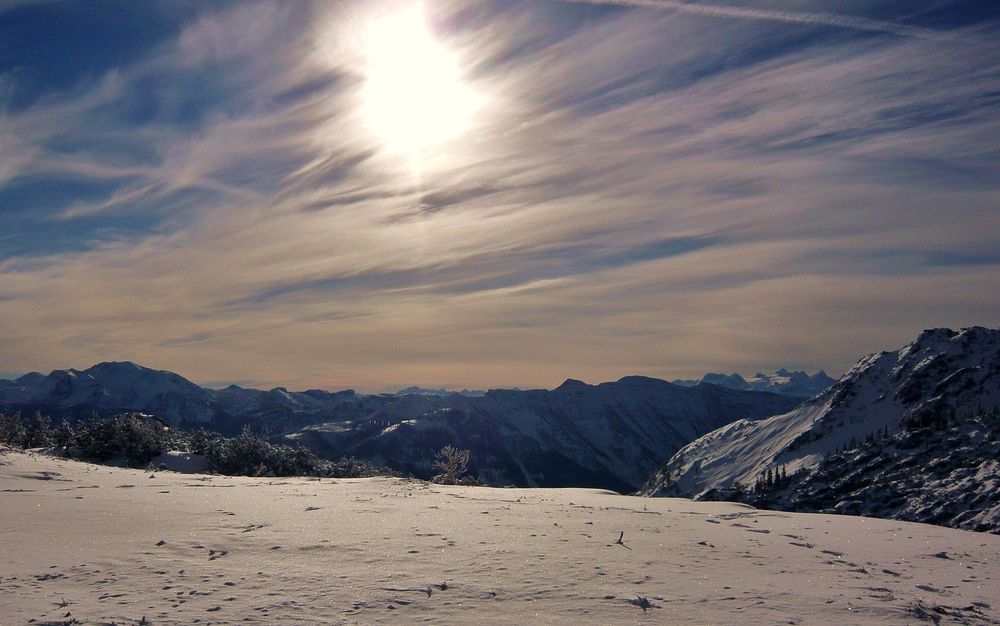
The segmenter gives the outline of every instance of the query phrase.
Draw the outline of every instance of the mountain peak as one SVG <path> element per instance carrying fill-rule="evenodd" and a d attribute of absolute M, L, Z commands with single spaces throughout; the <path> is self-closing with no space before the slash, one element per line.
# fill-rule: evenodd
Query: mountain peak
<path fill-rule="evenodd" d="M 555 390 L 558 391 L 579 390 L 588 388 L 591 386 L 584 382 L 576 379 L 568 378 Z"/>
<path fill-rule="evenodd" d="M 932 329 L 926 329 L 920 333 L 914 342 L 917 345 L 923 345 L 933 341 L 946 341 L 951 339 L 960 333 L 948 328 L 934 328 Z"/>
<path fill-rule="evenodd" d="M 92 370 L 139 370 L 148 369 L 130 361 L 105 361 L 96 364 L 84 371 L 88 372 Z"/>
<path fill-rule="evenodd" d="M 744 388 L 746 381 L 740 374 L 736 373 L 729 375 L 721 373 L 709 373 L 704 375 L 701 381 L 702 382 L 740 389 Z"/>

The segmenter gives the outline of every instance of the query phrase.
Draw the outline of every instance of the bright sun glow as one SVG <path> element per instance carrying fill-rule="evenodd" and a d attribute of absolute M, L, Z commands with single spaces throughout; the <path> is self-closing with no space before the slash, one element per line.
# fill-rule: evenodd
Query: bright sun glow
<path fill-rule="evenodd" d="M 364 50 L 366 62 L 363 98 L 364 114 L 369 127 L 387 147 L 416 159 L 426 150 L 455 138 L 470 128 L 475 113 L 482 106 L 482 97 L 461 79 L 457 55 L 435 39 L 429 29 L 421 6 L 415 5 L 372 21 L 364 33 Z"/>

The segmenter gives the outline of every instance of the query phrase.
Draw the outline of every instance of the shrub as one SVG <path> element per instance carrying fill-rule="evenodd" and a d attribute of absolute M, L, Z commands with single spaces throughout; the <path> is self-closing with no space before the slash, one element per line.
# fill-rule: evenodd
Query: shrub
<path fill-rule="evenodd" d="M 470 458 L 470 451 L 466 449 L 460 450 L 450 445 L 449 444 L 437 453 L 433 467 L 442 471 L 433 477 L 434 482 L 445 484 L 460 484 L 464 475 L 466 474 L 468 465 Z"/>
<path fill-rule="evenodd" d="M 76 443 L 84 456 L 102 462 L 116 456 L 124 456 L 130 466 L 139 467 L 147 465 L 152 458 L 163 453 L 166 448 L 167 434 L 161 422 L 147 416 L 132 413 L 108 418 L 95 418 L 84 424 L 78 431 L 75 438 Z"/>
<path fill-rule="evenodd" d="M 241 434 L 235 438 L 218 440 L 209 445 L 208 457 L 214 469 L 222 474 L 258 476 L 262 474 L 262 466 L 265 474 L 269 467 L 268 458 L 272 456 L 271 446 L 263 437 L 252 432 L 249 427 L 245 427 Z"/>
<path fill-rule="evenodd" d="M 204 455 L 208 455 L 213 445 L 217 445 L 223 438 L 220 434 L 209 431 L 203 428 L 189 432 L 186 437 L 185 446 L 188 451 L 195 454 Z"/>
<path fill-rule="evenodd" d="M 342 459 L 336 463 L 320 458 L 307 448 L 301 445 L 294 447 L 272 444 L 263 437 L 246 427 L 238 437 L 228 439 L 216 436 L 207 442 L 207 455 L 214 470 L 222 474 L 254 476 L 312 476 L 357 477 L 371 474 L 373 469 L 352 459 Z M 195 432 L 191 437 L 196 437 L 200 440 L 206 435 Z M 198 447 L 192 442 L 191 448 Z"/>
<path fill-rule="evenodd" d="M 36 414 L 26 425 L 18 412 L 13 415 L 0 414 L 0 442 L 21 448 L 53 445 L 63 448 L 77 447 L 84 458 L 101 463 L 115 457 L 123 457 L 131 467 L 146 467 L 151 459 L 170 449 L 183 450 L 208 457 L 214 471 L 231 475 L 262 476 L 314 476 L 343 478 L 371 476 L 390 473 L 357 460 L 345 458 L 335 461 L 323 459 L 304 446 L 274 445 L 247 427 L 238 437 L 227 438 L 218 433 L 203 429 L 187 432 L 171 429 L 157 418 L 139 413 L 131 413 L 102 418 L 95 414 L 91 419 L 78 423 L 75 429 L 65 420 L 56 429 L 52 429 L 48 418 Z"/>

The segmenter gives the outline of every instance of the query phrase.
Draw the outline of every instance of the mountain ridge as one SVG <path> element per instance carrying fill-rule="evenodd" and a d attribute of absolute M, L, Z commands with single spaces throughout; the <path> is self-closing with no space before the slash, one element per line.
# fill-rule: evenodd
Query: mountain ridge
<path fill-rule="evenodd" d="M 767 391 L 795 397 L 808 398 L 824 391 L 837 381 L 821 370 L 812 376 L 803 371 L 790 371 L 784 368 L 779 368 L 774 374 L 756 373 L 747 379 L 738 373 L 727 374 L 721 373 L 707 373 L 700 380 L 682 379 L 676 379 L 670 382 L 685 386 L 693 386 L 704 383 L 717 385 L 733 389 L 759 391 Z"/>
<path fill-rule="evenodd" d="M 956 331 L 941 328 L 925 330 L 912 342 L 895 351 L 885 351 L 864 356 L 834 386 L 787 413 L 754 422 L 737 420 L 701 437 L 678 451 L 641 490 L 648 495 L 697 496 L 709 490 L 733 488 L 735 484 L 748 485 L 764 472 L 782 467 L 789 473 L 813 468 L 826 456 L 882 430 L 897 431 L 906 423 L 916 423 L 942 413 L 979 406 L 992 409 L 1000 405 L 1000 330 L 975 326 Z"/>
<path fill-rule="evenodd" d="M 42 410 L 57 417 L 84 418 L 94 412 L 138 411 L 158 415 L 174 425 L 189 428 L 204 427 L 232 435 L 247 426 L 288 443 L 302 443 L 328 459 L 351 456 L 424 477 L 431 476 L 433 455 L 447 444 L 473 450 L 473 469 L 484 479 L 498 484 L 604 487 L 633 492 L 674 451 L 695 438 L 734 419 L 759 419 L 792 408 L 799 400 L 775 394 L 733 390 L 706 384 L 688 388 L 657 379 L 636 375 L 594 385 L 570 378 L 554 390 L 489 390 L 481 396 L 408 394 L 361 395 L 351 390 L 294 392 L 278 386 L 268 391 L 231 386 L 217 390 L 203 388 L 172 372 L 148 369 L 129 362 L 107 362 L 82 370 L 56 370 L 47 376 L 32 373 L 13 381 L 0 381 L 0 409 Z"/>

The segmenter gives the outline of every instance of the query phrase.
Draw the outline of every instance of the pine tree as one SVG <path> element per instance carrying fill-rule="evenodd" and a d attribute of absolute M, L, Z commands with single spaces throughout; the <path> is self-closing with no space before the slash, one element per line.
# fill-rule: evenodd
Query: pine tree
<path fill-rule="evenodd" d="M 28 448 L 43 447 L 51 444 L 51 431 L 49 418 L 36 411 L 29 423 L 25 431 L 23 447 Z"/>
<path fill-rule="evenodd" d="M 6 415 L 0 414 L 0 441 L 12 446 L 23 447 L 25 432 L 20 412 L 10 415 Z"/>
<path fill-rule="evenodd" d="M 53 436 L 54 445 L 61 448 L 67 448 L 72 445 L 74 434 L 73 430 L 68 421 L 63 420 L 55 430 Z"/>

